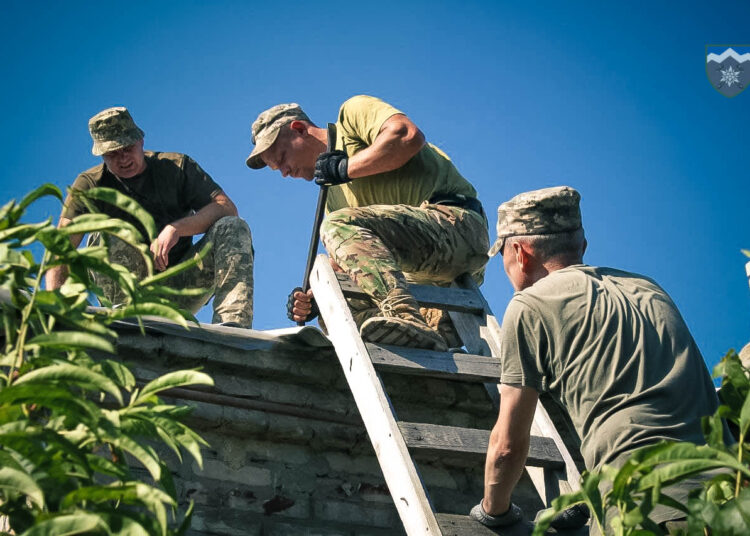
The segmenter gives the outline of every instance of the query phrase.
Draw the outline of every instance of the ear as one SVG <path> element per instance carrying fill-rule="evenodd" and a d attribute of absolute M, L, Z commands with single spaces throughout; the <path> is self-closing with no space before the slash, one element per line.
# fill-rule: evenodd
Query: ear
<path fill-rule="evenodd" d="M 303 134 L 307 132 L 307 124 L 304 122 L 299 120 L 295 120 L 290 123 L 290 128 L 295 132 L 299 134 Z"/>
<path fill-rule="evenodd" d="M 527 245 L 517 242 L 513 243 L 514 252 L 516 260 L 520 267 L 522 272 L 526 273 L 530 273 L 532 270 L 532 260 L 533 258 L 529 249 Z"/>

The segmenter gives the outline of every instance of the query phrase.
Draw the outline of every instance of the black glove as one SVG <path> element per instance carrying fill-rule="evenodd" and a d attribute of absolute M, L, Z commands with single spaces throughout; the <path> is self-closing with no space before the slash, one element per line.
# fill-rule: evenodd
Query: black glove
<path fill-rule="evenodd" d="M 556 529 L 575 529 L 583 527 L 590 517 L 590 512 L 588 506 L 585 504 L 577 504 L 556 515 L 551 522 L 551 526 Z"/>
<path fill-rule="evenodd" d="M 301 287 L 297 287 L 293 289 L 289 295 L 287 305 L 287 315 L 290 320 L 295 321 L 293 309 L 295 300 L 294 295 L 297 292 L 304 292 Z M 311 302 L 311 310 L 307 317 L 306 317 L 304 321 L 307 322 L 311 321 L 319 315 L 319 310 L 316 303 L 314 297 Z"/>
<path fill-rule="evenodd" d="M 512 525 L 522 520 L 523 516 L 521 508 L 511 502 L 508 512 L 495 516 L 491 516 L 485 512 L 482 505 L 482 500 L 480 503 L 473 507 L 470 513 L 470 517 L 476 521 L 488 527 L 500 527 Z"/>
<path fill-rule="evenodd" d="M 347 171 L 348 167 L 348 156 L 344 151 L 337 150 L 323 153 L 317 158 L 315 166 L 314 179 L 319 186 L 331 186 L 345 183 L 350 181 Z"/>

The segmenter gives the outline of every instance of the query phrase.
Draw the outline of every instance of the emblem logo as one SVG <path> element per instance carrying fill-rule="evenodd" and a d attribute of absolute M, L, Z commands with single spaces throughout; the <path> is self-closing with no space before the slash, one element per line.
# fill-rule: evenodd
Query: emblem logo
<path fill-rule="evenodd" d="M 733 97 L 744 91 L 750 82 L 750 45 L 706 45 L 706 72 L 711 85 L 722 94 L 727 97 Z"/>

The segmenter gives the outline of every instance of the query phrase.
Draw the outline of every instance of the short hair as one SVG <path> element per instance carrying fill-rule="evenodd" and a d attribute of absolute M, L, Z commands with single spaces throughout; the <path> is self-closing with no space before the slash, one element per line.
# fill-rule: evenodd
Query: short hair
<path fill-rule="evenodd" d="M 568 263 L 580 263 L 583 257 L 585 234 L 582 227 L 576 230 L 561 233 L 537 235 L 519 235 L 511 237 L 507 240 L 514 240 L 527 245 L 531 247 L 536 255 L 543 261 L 547 261 L 555 259 L 562 260 Z"/>

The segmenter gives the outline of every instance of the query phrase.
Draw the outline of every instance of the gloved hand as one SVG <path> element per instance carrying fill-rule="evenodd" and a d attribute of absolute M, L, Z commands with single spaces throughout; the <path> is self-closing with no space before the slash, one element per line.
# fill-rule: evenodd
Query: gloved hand
<path fill-rule="evenodd" d="M 476 521 L 488 527 L 499 527 L 512 525 L 522 520 L 523 516 L 521 509 L 516 505 L 511 503 L 510 507 L 506 513 L 495 516 L 491 516 L 485 512 L 482 505 L 482 500 L 480 503 L 473 507 L 470 513 L 470 517 Z"/>
<path fill-rule="evenodd" d="M 329 152 L 324 152 L 317 158 L 315 166 L 314 179 L 319 186 L 331 186 L 345 183 L 351 180 L 348 175 L 348 156 L 344 151 L 337 150 Z"/>
<path fill-rule="evenodd" d="M 287 315 L 290 320 L 297 322 L 308 322 L 319 316 L 319 311 L 316 302 L 310 294 L 306 294 L 301 287 L 296 287 L 289 294 L 287 305 Z"/>
<path fill-rule="evenodd" d="M 556 529 L 575 529 L 583 527 L 590 517 L 590 512 L 588 506 L 585 504 L 576 504 L 561 512 L 555 516 L 551 522 L 551 526 Z"/>

